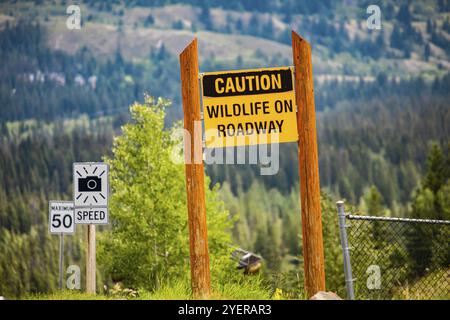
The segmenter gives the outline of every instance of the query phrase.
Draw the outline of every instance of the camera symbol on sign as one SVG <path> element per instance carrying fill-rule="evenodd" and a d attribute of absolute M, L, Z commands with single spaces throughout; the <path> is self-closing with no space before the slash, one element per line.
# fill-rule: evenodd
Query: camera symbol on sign
<path fill-rule="evenodd" d="M 78 191 L 81 192 L 100 192 L 102 191 L 101 184 L 101 178 L 100 178 L 96 176 L 88 176 L 84 178 L 80 178 L 78 182 Z"/>
<path fill-rule="evenodd" d="M 108 205 L 108 168 L 107 164 L 101 163 L 74 163 L 73 167 L 74 181 L 74 199 L 75 207 L 82 207 L 93 206 L 95 207 Z"/>

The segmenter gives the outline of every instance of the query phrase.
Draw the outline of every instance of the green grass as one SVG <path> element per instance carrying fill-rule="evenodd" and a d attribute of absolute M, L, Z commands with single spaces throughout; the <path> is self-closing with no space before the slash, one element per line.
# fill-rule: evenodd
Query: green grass
<path fill-rule="evenodd" d="M 445 270 L 438 270 L 431 273 L 425 276 L 413 283 L 404 287 L 400 288 L 394 296 L 393 299 L 410 300 L 450 300 L 450 293 L 448 287 L 448 282 L 443 279 L 450 279 L 450 269 Z"/>
<path fill-rule="evenodd" d="M 210 299 L 219 300 L 227 299 L 232 300 L 237 299 L 248 300 L 246 299 L 259 300 L 266 300 L 271 298 L 270 291 L 259 286 L 261 285 L 248 283 L 227 283 L 219 286 L 213 285 Z M 174 285 L 168 286 L 164 286 L 154 292 L 143 291 L 140 295 L 140 299 L 151 300 L 187 300 L 192 299 L 190 285 L 185 282 L 179 282 Z"/>
<path fill-rule="evenodd" d="M 27 300 L 108 300 L 119 299 L 111 296 L 101 295 L 96 295 L 84 293 L 76 290 L 70 291 L 61 291 L 50 294 L 41 293 L 39 294 L 30 294 L 23 297 L 20 299 Z"/>
<path fill-rule="evenodd" d="M 138 291 L 138 296 L 134 297 L 124 294 L 124 290 L 119 289 L 111 290 L 112 294 L 98 294 L 96 295 L 84 293 L 77 290 L 67 290 L 51 293 L 29 294 L 20 298 L 27 300 L 121 300 L 125 299 L 134 300 L 189 300 L 193 299 L 191 292 L 189 281 L 182 280 L 170 285 L 163 286 L 153 292 L 142 289 Z M 212 284 L 212 293 L 209 299 L 218 300 L 267 300 L 272 298 L 270 290 L 262 285 L 259 279 L 250 279 L 236 283 Z"/>

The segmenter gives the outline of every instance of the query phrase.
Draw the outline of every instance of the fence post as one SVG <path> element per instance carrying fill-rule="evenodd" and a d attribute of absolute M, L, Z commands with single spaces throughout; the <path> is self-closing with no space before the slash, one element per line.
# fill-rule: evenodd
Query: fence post
<path fill-rule="evenodd" d="M 345 277 L 347 296 L 348 299 L 353 300 L 355 299 L 353 283 L 352 271 L 351 266 L 349 249 L 346 226 L 346 221 L 344 203 L 343 201 L 336 202 L 338 213 L 338 219 L 339 223 L 340 235 L 341 244 L 343 252 L 343 260 Z"/>

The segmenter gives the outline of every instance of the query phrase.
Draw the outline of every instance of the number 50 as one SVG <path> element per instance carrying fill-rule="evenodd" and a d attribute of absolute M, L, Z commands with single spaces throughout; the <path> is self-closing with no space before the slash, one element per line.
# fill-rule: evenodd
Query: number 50
<path fill-rule="evenodd" d="M 61 214 L 54 214 L 52 217 L 52 227 L 55 228 L 59 228 L 62 224 L 64 228 L 69 228 L 72 226 L 73 220 L 71 215 L 64 215 L 61 220 Z"/>

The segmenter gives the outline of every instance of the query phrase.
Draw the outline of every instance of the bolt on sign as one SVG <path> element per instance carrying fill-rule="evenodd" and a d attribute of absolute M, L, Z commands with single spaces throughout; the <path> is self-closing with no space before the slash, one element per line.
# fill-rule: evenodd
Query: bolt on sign
<path fill-rule="evenodd" d="M 215 148 L 250 145 L 289 142 L 298 141 L 295 95 L 293 83 L 293 75 L 291 67 L 281 67 L 277 68 L 271 68 L 201 73 L 203 112 L 205 131 L 205 144 L 207 148 Z"/>

